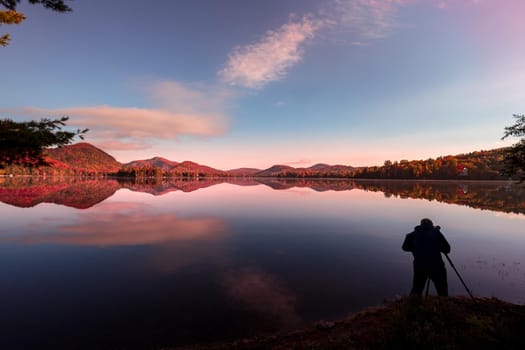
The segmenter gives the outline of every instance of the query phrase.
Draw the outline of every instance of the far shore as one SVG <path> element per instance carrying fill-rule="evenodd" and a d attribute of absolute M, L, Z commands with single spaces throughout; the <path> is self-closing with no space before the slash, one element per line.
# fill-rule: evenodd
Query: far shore
<path fill-rule="evenodd" d="M 113 179 L 120 180 L 156 180 L 160 181 L 179 180 L 193 180 L 197 181 L 206 180 L 226 180 L 236 179 L 234 180 L 245 179 L 250 180 L 265 179 L 289 181 L 291 180 L 300 181 L 306 180 L 333 181 L 348 181 L 371 182 L 410 182 L 433 183 L 476 183 L 481 184 L 485 183 L 489 184 L 520 184 L 520 180 L 486 179 L 468 179 L 462 178 L 440 179 L 418 179 L 388 178 L 384 179 L 370 178 L 325 177 L 277 177 L 255 176 L 202 176 L 158 177 L 131 177 L 111 175 L 95 175 L 91 176 L 73 175 L 26 175 L 0 174 L 0 178 L 24 178 L 61 179 L 65 178 L 86 179 Z"/>

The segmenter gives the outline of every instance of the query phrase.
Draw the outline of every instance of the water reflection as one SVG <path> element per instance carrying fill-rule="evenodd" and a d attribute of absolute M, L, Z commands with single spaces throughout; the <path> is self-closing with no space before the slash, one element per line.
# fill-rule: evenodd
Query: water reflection
<path fill-rule="evenodd" d="M 349 191 L 355 189 L 382 192 L 388 198 L 392 197 L 424 199 L 496 211 L 525 214 L 525 186 L 506 182 L 488 181 L 484 182 L 436 181 L 404 181 L 400 180 L 386 181 L 365 180 L 297 179 L 264 178 L 248 179 L 230 179 L 218 178 L 214 179 L 157 181 L 153 179 L 149 181 L 107 180 L 98 180 L 82 181 L 78 179 L 71 179 L 67 182 L 55 179 L 25 178 L 0 178 L 0 201 L 18 207 L 31 207 L 41 203 L 53 203 L 81 209 L 86 209 L 109 198 L 120 188 L 160 196 L 176 191 L 191 192 L 225 183 L 241 186 L 251 186 L 264 185 L 276 190 L 287 190 L 295 188 L 308 188 L 318 192 L 333 191 Z"/>
<path fill-rule="evenodd" d="M 338 318 L 360 309 L 409 292 L 411 283 L 411 258 L 400 250 L 403 237 L 421 217 L 430 217 L 441 227 L 452 247 L 451 257 L 476 296 L 495 296 L 513 302 L 525 302 L 525 277 L 523 253 L 523 194 L 520 188 L 502 183 L 402 182 L 292 180 L 260 179 L 241 179 L 147 183 L 75 181 L 50 184 L 32 208 L 14 206 L 13 193 L 35 193 L 45 185 L 40 182 L 10 182 L 3 179 L 0 208 L 3 221 L 0 230 L 0 298 L 5 301 L 0 307 L 0 348 L 10 349 L 39 348 L 98 348 L 103 344 L 109 348 L 158 348 L 190 343 L 247 336 L 268 331 L 297 327 L 316 320 Z M 449 268 L 450 295 L 465 294 L 464 289 Z M 63 195 L 68 187 L 78 197 L 66 199 Z M 73 200 L 94 206 L 66 206 Z M 112 194 L 101 202 L 93 201 L 94 196 Z"/>
<path fill-rule="evenodd" d="M 196 240 L 217 239 L 227 232 L 224 222 L 215 218 L 180 218 L 173 214 L 147 215 L 136 214 L 132 215 L 118 213 L 98 212 L 91 212 L 87 215 L 81 215 L 75 223 L 71 224 L 58 226 L 55 232 L 45 234 L 37 233 L 21 234 L 4 239 L 0 238 L 0 242 L 12 242 L 31 244 L 51 243 L 56 244 L 85 245 L 105 247 L 112 246 L 155 244 L 177 240 Z"/>
<path fill-rule="evenodd" d="M 453 204 L 464 205 L 474 208 L 511 213 L 525 214 L 525 187 L 522 185 L 514 184 L 507 182 L 473 182 L 469 183 L 461 182 L 423 182 L 399 181 L 381 182 L 368 181 L 356 183 L 357 188 L 366 190 L 383 192 L 386 197 L 396 196 L 402 198 L 414 198 L 432 200 Z"/>
<path fill-rule="evenodd" d="M 119 183 L 114 180 L 84 180 L 76 178 L 57 178 L 45 179 L 37 177 L 16 177 L 12 178 L 0 177 L 0 201 L 14 206 L 26 208 L 35 206 L 41 203 L 52 203 L 72 207 L 79 209 L 85 209 L 97 204 L 112 196 L 120 187 Z"/>
<path fill-rule="evenodd" d="M 301 324 L 301 320 L 296 310 L 297 297 L 292 290 L 285 287 L 284 282 L 279 280 L 276 276 L 270 274 L 259 269 L 251 268 L 244 268 L 235 270 L 228 270 L 222 273 L 220 277 L 220 282 L 229 297 L 246 309 L 269 317 L 277 324 L 289 327 Z"/>

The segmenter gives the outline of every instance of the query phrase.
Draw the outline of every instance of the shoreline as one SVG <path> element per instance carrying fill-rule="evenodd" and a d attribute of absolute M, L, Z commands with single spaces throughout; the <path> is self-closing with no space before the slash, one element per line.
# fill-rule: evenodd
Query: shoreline
<path fill-rule="evenodd" d="M 422 298 L 409 296 L 378 306 L 366 308 L 344 319 L 333 321 L 319 321 L 308 327 L 291 331 L 228 341 L 223 341 L 205 344 L 193 344 L 176 347 L 165 347 L 161 350 L 212 350 L 235 349 L 356 349 L 424 349 L 456 349 L 481 348 L 516 349 L 525 348 L 525 339 L 521 334 L 525 326 L 525 305 L 513 304 L 493 298 L 482 298 L 470 299 L 466 297 L 441 297 L 433 296 Z"/>
<path fill-rule="evenodd" d="M 459 178 L 443 179 L 422 179 L 400 178 L 359 178 L 337 177 L 283 177 L 261 176 L 204 176 L 156 177 L 132 177 L 109 175 L 86 176 L 76 175 L 55 176 L 51 175 L 26 175 L 0 174 L 0 178 L 26 178 L 59 179 L 96 179 L 105 180 L 109 179 L 118 180 L 157 180 L 161 181 L 178 180 L 192 180 L 196 181 L 207 180 L 228 180 L 232 179 L 237 180 L 242 179 L 251 180 L 262 179 L 281 180 L 288 181 L 292 180 L 297 181 L 308 180 L 331 181 L 347 181 L 370 182 L 412 182 L 435 183 L 445 183 L 456 182 L 465 183 L 516 184 L 520 184 L 520 180 L 509 180 L 497 179 L 493 180 L 487 179 L 463 179 Z"/>

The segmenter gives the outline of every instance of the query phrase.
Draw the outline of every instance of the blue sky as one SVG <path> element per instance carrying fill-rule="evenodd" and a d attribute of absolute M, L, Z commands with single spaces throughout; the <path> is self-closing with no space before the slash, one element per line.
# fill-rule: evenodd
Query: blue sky
<path fill-rule="evenodd" d="M 356 166 L 382 164 L 384 160 L 420 159 L 508 145 L 513 140 L 500 142 L 504 127 L 513 123 L 512 114 L 525 112 L 525 20 L 525 3 L 519 0 L 367 0 L 185 1 L 80 0 L 71 2 L 73 13 L 60 14 L 24 4 L 18 9 L 26 14 L 27 20 L 18 26 L 2 26 L 0 33 L 10 32 L 13 43 L 0 50 L 0 61 L 4 68 L 0 82 L 0 116 L 22 119 L 70 115 L 70 126 L 91 128 L 86 140 L 107 151 L 121 161 L 161 156 L 178 161 L 191 160 L 223 169 L 245 166 L 263 168 L 276 164 L 307 166 L 320 162 Z"/>

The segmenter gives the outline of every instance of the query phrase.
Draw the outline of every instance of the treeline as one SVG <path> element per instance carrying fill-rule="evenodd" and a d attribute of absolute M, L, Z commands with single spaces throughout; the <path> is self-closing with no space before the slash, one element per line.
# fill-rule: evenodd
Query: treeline
<path fill-rule="evenodd" d="M 10 175 L 21 176 L 60 177 L 73 177 L 96 178 L 104 178 L 115 174 L 106 170 L 102 170 L 94 168 L 79 168 L 63 167 L 51 165 L 47 166 L 37 166 L 7 165 L 0 166 L 0 175 L 6 176 Z"/>
<path fill-rule="evenodd" d="M 229 175 L 226 172 L 218 171 L 209 172 L 200 170 L 179 168 L 175 169 L 163 169 L 158 167 L 148 166 L 133 166 L 129 167 L 121 167 L 114 175 L 118 177 L 129 178 L 135 178 L 139 179 L 144 178 L 188 178 L 211 177 L 225 177 Z"/>
<path fill-rule="evenodd" d="M 426 179 L 430 180 L 443 179 L 488 180 L 495 180 L 502 179 L 501 173 L 504 165 L 503 161 L 506 149 L 472 152 L 467 154 L 453 155 L 424 160 L 417 160 L 385 161 L 383 166 L 362 167 L 356 168 L 348 166 L 323 166 L 307 168 L 295 168 L 288 166 L 277 165 L 262 171 L 253 173 L 248 177 L 265 177 L 298 179 L 303 178 L 339 178 L 356 179 L 360 178 L 369 179 Z M 235 174 L 206 167 L 198 166 L 177 167 L 172 169 L 164 169 L 148 165 L 140 166 L 123 167 L 115 175 L 119 177 L 138 178 L 167 178 L 186 177 L 191 178 L 214 177 L 235 177 Z"/>
<path fill-rule="evenodd" d="M 438 180 L 451 179 L 474 180 L 493 180 L 504 179 L 501 175 L 504 165 L 504 159 L 507 149 L 502 148 L 488 151 L 479 151 L 466 154 L 452 155 L 424 160 L 409 160 L 394 161 L 386 160 L 382 166 L 362 167 L 355 168 L 350 166 L 338 165 L 333 166 L 320 164 L 307 168 L 294 168 L 289 166 L 277 165 L 265 170 L 259 171 L 255 170 L 241 176 L 236 172 L 223 171 L 188 161 L 174 165 L 162 167 L 149 164 L 137 165 L 123 165 L 117 162 L 114 158 L 90 145 L 84 143 L 51 150 L 47 153 L 49 164 L 44 166 L 25 166 L 14 164 L 0 166 L 0 175 L 61 176 L 102 177 L 116 177 L 140 179 L 153 178 L 157 179 L 176 178 L 217 178 L 256 177 L 295 179 L 321 178 L 372 179 L 405 179 Z"/>
<path fill-rule="evenodd" d="M 482 180 L 491 180 L 502 179 L 501 174 L 505 149 L 500 149 L 485 151 L 478 151 L 470 153 L 453 156 L 451 155 L 434 159 L 407 161 L 409 160 L 402 160 L 398 162 L 385 161 L 383 166 L 357 168 L 352 177 L 357 178 L 380 179 L 449 179 Z"/>

